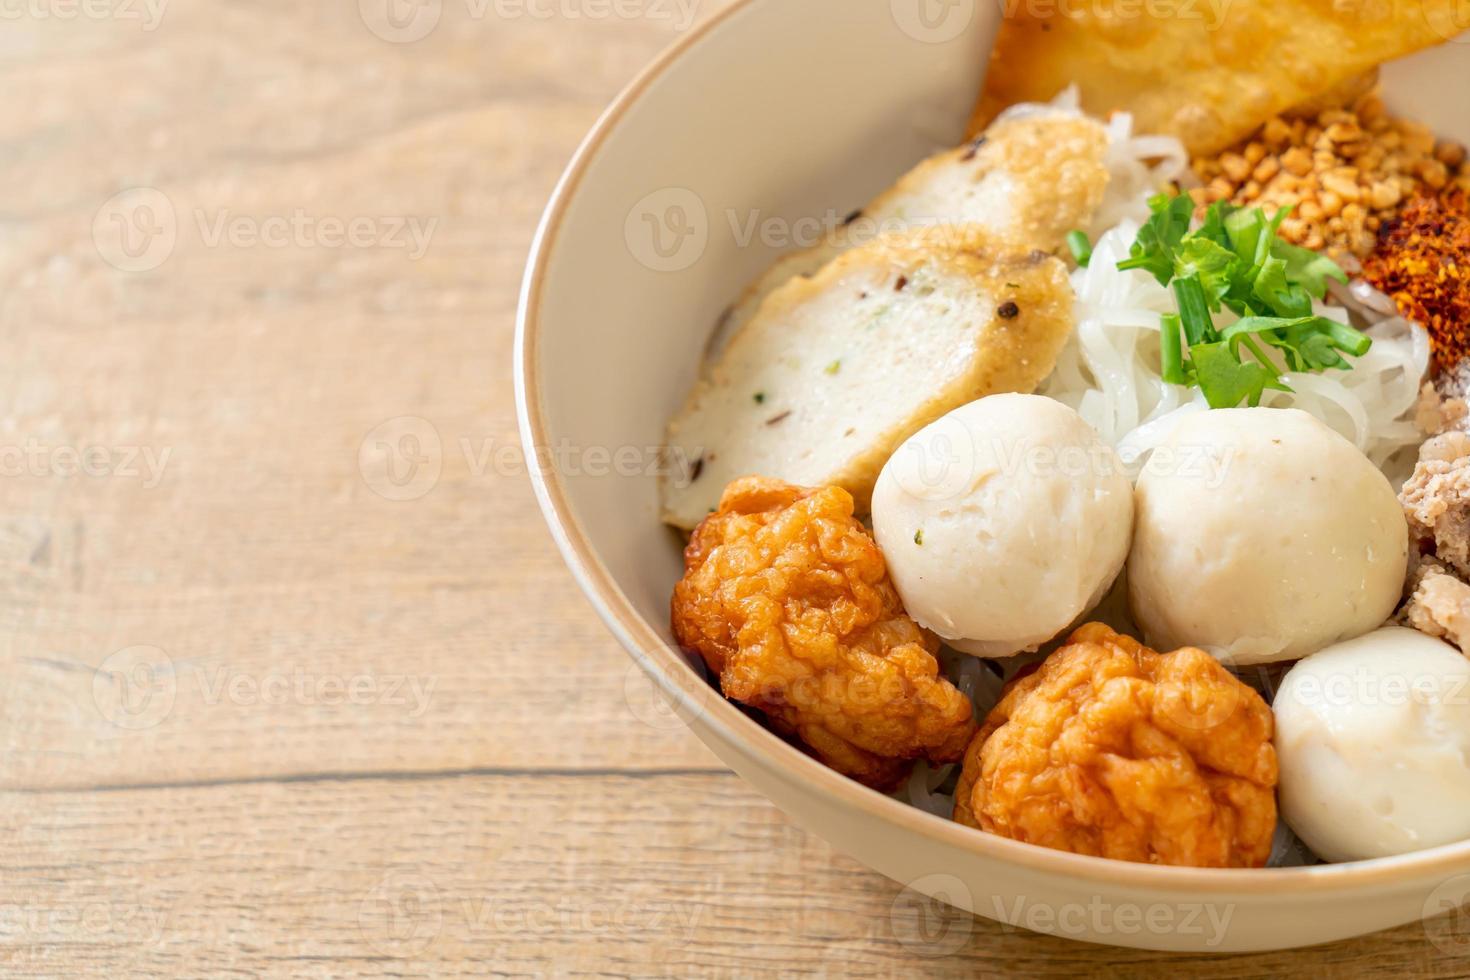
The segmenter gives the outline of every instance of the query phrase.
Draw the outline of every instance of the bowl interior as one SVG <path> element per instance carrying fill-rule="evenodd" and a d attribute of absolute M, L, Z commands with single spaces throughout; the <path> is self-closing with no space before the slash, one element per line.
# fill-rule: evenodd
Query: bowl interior
<path fill-rule="evenodd" d="M 608 579 L 599 601 L 625 608 L 667 641 L 669 595 L 681 569 L 679 538 L 659 523 L 657 471 L 678 463 L 660 453 L 665 423 L 684 398 L 720 313 L 771 260 L 858 207 L 922 157 L 961 138 L 999 17 L 998 5 L 960 2 L 936 21 L 908 19 L 899 0 L 748 0 L 737 4 L 635 83 L 581 150 L 549 214 L 523 299 L 525 431 L 543 455 L 543 478 L 555 488 L 562 534 L 578 536 Z M 1384 68 L 1388 103 L 1450 136 L 1470 141 L 1470 123 L 1459 94 L 1470 88 L 1470 44 L 1454 42 Z"/>
<path fill-rule="evenodd" d="M 706 343 L 722 310 L 769 261 L 815 230 L 811 218 L 838 222 L 924 155 L 960 139 L 995 23 L 991 5 L 981 5 L 958 33 L 944 40 L 914 38 L 897 23 L 886 0 L 759 1 L 742 6 L 694 42 L 668 71 L 640 84 L 642 90 L 595 146 L 550 239 L 540 283 L 535 361 L 546 443 L 570 506 L 598 557 L 638 613 L 667 636 L 668 597 L 680 571 L 678 540 L 660 524 L 655 476 L 665 424 L 689 390 Z"/>

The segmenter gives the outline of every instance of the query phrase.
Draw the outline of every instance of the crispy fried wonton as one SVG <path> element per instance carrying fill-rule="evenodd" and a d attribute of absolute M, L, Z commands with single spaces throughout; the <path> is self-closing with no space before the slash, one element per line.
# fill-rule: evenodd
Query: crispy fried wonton
<path fill-rule="evenodd" d="M 1137 132 L 1176 135 L 1194 155 L 1216 152 L 1247 136 L 1267 119 L 1371 72 L 1379 63 L 1449 40 L 1470 28 L 1463 0 L 1109 0 L 1100 3 L 1071 0 L 1004 0 L 1004 15 L 984 90 L 970 129 L 978 133 L 1004 108 L 1015 103 L 1046 101 L 1074 82 L 1079 86 L 1083 110 L 1101 116 L 1118 109 L 1134 113 Z"/>

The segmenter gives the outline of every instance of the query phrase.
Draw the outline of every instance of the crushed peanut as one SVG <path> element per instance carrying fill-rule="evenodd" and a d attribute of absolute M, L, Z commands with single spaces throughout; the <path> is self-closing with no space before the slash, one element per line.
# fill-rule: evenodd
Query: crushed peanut
<path fill-rule="evenodd" d="M 1200 208 L 1222 199 L 1244 206 L 1294 207 L 1293 215 L 1281 226 L 1282 238 L 1303 247 L 1323 249 L 1337 261 L 1366 258 L 1376 247 L 1379 229 L 1391 222 L 1420 190 L 1470 189 L 1470 168 L 1465 147 L 1449 141 L 1438 141 L 1426 126 L 1390 117 L 1377 94 L 1368 94 L 1347 108 L 1330 108 L 1306 119 L 1289 115 L 1272 118 L 1247 141 L 1212 158 L 1195 159 L 1193 168 L 1202 185 L 1190 191 Z"/>

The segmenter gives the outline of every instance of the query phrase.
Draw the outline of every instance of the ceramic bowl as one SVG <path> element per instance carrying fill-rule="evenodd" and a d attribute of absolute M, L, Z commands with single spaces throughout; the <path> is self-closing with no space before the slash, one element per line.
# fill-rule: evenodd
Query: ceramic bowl
<path fill-rule="evenodd" d="M 770 260 L 863 203 L 927 153 L 958 141 L 980 81 L 999 14 L 997 4 L 961 0 L 737 0 L 677 43 L 628 87 L 592 130 L 556 190 L 533 247 L 521 304 L 515 361 L 523 438 L 541 462 L 533 475 L 541 506 L 566 560 L 600 616 L 691 728 L 720 758 L 800 824 L 910 890 L 1019 927 L 1121 946 L 1180 951 L 1264 950 L 1325 942 L 1440 914 L 1470 894 L 1470 842 L 1385 860 L 1298 869 L 1212 870 L 1147 866 L 1072 855 L 980 833 L 917 810 L 841 777 L 780 740 L 713 691 L 670 640 L 669 597 L 681 570 L 679 539 L 658 522 L 656 472 L 664 423 L 684 398 L 719 313 Z M 1450 44 L 1385 69 L 1388 96 L 1447 134 L 1470 137 L 1460 94 L 1470 88 L 1470 45 Z M 1452 916 L 1425 924 L 1428 940 L 1451 943 Z"/>

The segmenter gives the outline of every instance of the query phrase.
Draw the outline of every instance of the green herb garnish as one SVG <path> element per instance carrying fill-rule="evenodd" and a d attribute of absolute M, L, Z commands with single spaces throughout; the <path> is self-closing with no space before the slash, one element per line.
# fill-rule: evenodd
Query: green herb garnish
<path fill-rule="evenodd" d="M 1350 326 L 1313 314 L 1313 302 L 1324 298 L 1329 278 L 1346 284 L 1348 276 L 1331 259 L 1279 239 L 1276 233 L 1291 209 L 1283 209 L 1269 220 L 1261 208 L 1243 209 L 1220 201 L 1210 206 L 1200 227 L 1190 231 L 1194 202 L 1185 195 L 1159 195 L 1149 201 L 1152 214 L 1130 249 L 1130 258 L 1118 263 L 1118 269 L 1144 269 L 1172 290 L 1179 312 L 1163 315 L 1161 323 L 1161 374 L 1168 383 L 1200 387 L 1212 409 L 1235 407 L 1243 402 L 1256 407 L 1267 389 L 1290 391 L 1268 349 L 1275 348 L 1291 372 L 1316 372 L 1353 367 L 1343 356 L 1360 357 L 1371 348 L 1371 339 Z M 1227 309 L 1240 319 L 1218 328 L 1214 316 Z"/>
<path fill-rule="evenodd" d="M 1192 200 L 1186 196 L 1157 195 L 1148 202 L 1153 215 L 1140 231 L 1130 250 L 1131 258 L 1117 264 L 1120 270 L 1145 269 L 1150 272 L 1165 286 L 1172 277 L 1174 267 L 1173 256 L 1189 228 L 1194 206 Z"/>
<path fill-rule="evenodd" d="M 924 534 L 922 529 L 920 529 L 915 532 L 914 539 L 914 543 L 918 546 L 923 546 Z"/>
<path fill-rule="evenodd" d="M 1080 230 L 1072 230 L 1066 237 L 1066 243 L 1079 267 L 1086 268 L 1089 264 L 1092 254 L 1092 245 L 1086 233 Z"/>
<path fill-rule="evenodd" d="M 837 374 L 841 367 L 842 360 L 838 359 L 834 360 L 825 367 L 824 372 L 829 375 L 833 375 Z"/>
<path fill-rule="evenodd" d="M 757 392 L 753 395 L 753 399 L 756 404 L 764 404 L 766 397 L 765 392 Z"/>

